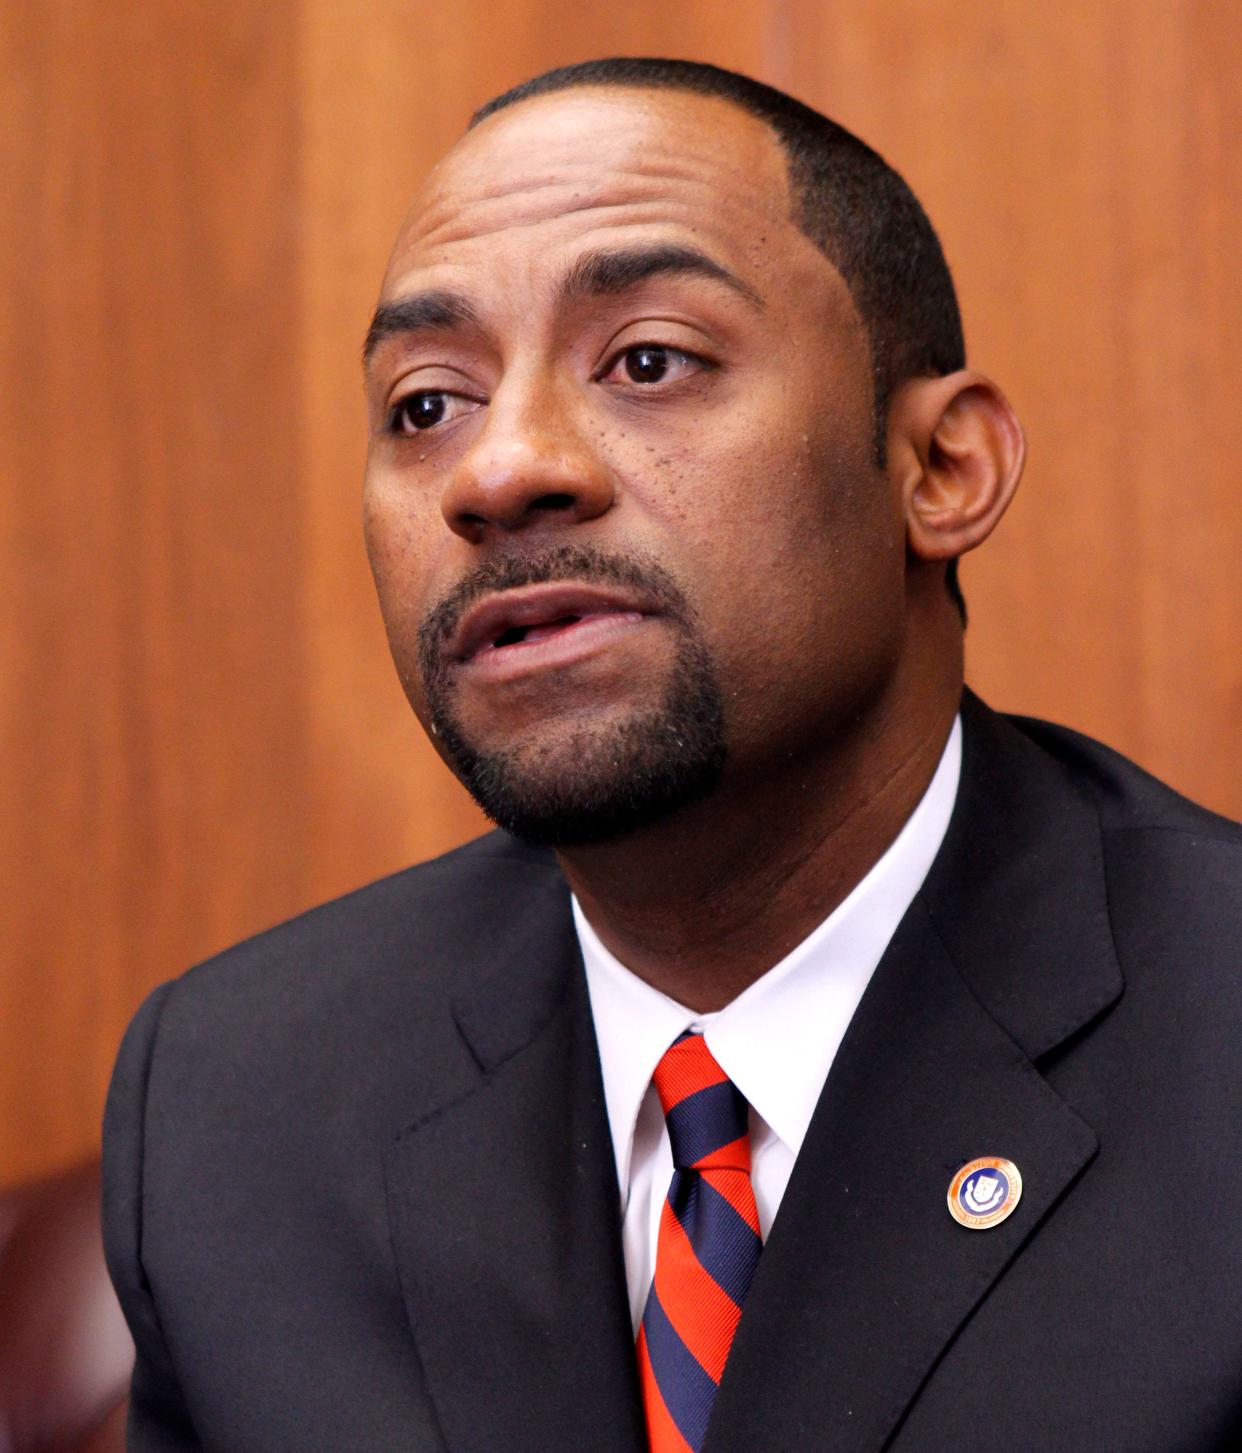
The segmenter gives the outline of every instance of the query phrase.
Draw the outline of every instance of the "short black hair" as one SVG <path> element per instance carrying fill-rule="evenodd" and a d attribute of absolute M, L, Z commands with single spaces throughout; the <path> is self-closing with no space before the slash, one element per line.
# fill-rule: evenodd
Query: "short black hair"
<path fill-rule="evenodd" d="M 524 82 L 485 103 L 471 118 L 471 128 L 499 110 L 533 97 L 582 86 L 620 86 L 680 90 L 726 99 L 765 122 L 773 131 L 786 155 L 798 226 L 816 244 L 845 280 L 868 335 L 872 363 L 876 460 L 883 465 L 886 411 L 894 389 L 907 378 L 945 375 L 965 366 L 965 348 L 960 312 L 951 275 L 938 238 L 924 210 L 902 177 L 875 151 L 853 133 L 795 98 L 752 78 L 705 63 L 648 57 L 611 57 L 555 68 Z M 951 561 L 945 583 L 964 621 L 966 612 L 957 576 L 957 561 Z"/>

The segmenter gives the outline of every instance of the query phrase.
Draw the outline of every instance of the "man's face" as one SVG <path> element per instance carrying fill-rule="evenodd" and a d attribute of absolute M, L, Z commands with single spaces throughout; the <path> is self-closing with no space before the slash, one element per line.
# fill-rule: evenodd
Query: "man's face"
<path fill-rule="evenodd" d="M 371 429 L 365 495 L 366 538 L 392 651 L 410 701 L 447 759 L 497 819 L 529 837 L 564 843 L 612 836 L 707 792 L 793 770 L 808 753 L 822 752 L 888 679 L 901 646 L 905 537 L 900 500 L 872 459 L 872 382 L 866 338 L 843 279 L 794 224 L 784 154 L 763 124 L 725 101 L 672 91 L 585 87 L 516 104 L 474 129 L 434 172 L 401 232 L 384 283 L 366 381 Z"/>

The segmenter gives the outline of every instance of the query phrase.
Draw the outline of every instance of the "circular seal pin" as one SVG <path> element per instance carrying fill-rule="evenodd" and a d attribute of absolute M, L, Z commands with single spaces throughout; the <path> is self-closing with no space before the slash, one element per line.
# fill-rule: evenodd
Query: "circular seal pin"
<path fill-rule="evenodd" d="M 971 1229 L 988 1229 L 1005 1220 L 1017 1206 L 1022 1192 L 1022 1178 L 1015 1164 L 1001 1157 L 980 1157 L 964 1165 L 954 1177 L 950 1185 L 947 1198 L 949 1211 L 958 1223 Z"/>

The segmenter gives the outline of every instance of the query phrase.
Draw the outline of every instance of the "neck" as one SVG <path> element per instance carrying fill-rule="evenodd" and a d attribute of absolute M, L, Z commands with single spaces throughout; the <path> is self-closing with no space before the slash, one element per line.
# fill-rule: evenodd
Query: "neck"
<path fill-rule="evenodd" d="M 744 784 L 726 779 L 710 797 L 620 841 L 567 850 L 559 854 L 564 873 L 603 944 L 633 972 L 676 1001 L 702 1013 L 721 1008 L 782 959 L 846 897 L 891 844 L 925 792 L 938 765 L 960 698 L 960 670 L 914 700 L 885 698 L 809 757 L 800 757 L 777 775 Z"/>

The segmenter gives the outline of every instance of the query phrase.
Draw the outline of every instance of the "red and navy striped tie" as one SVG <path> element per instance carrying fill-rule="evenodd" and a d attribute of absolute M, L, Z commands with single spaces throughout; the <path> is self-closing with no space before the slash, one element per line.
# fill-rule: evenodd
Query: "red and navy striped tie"
<path fill-rule="evenodd" d="M 638 1336 L 638 1359 L 652 1453 L 699 1453 L 704 1443 L 710 1414 L 762 1244 L 751 1178 L 747 1103 L 715 1061 L 701 1035 L 686 1033 L 665 1054 L 653 1074 L 671 1140 L 675 1168 L 660 1222 L 654 1278 Z"/>

